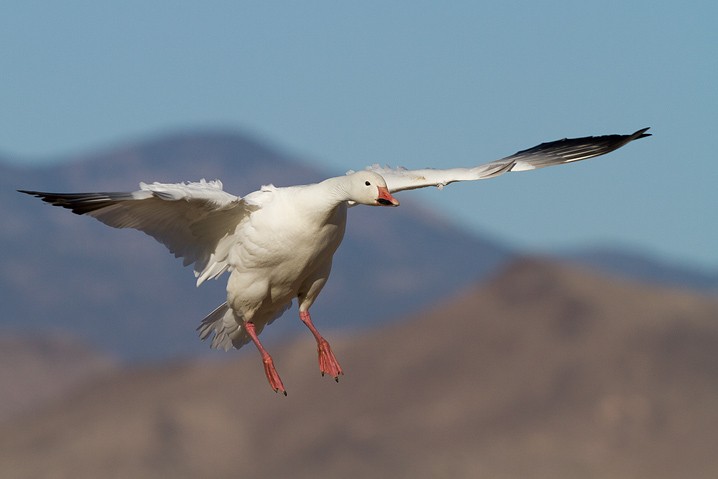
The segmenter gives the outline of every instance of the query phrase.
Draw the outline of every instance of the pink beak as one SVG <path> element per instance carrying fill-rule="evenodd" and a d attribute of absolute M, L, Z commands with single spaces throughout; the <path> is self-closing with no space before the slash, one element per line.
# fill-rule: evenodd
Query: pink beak
<path fill-rule="evenodd" d="M 394 198 L 390 193 L 386 187 L 378 187 L 378 192 L 377 205 L 386 206 L 393 206 L 395 207 L 400 205 L 399 201 Z"/>

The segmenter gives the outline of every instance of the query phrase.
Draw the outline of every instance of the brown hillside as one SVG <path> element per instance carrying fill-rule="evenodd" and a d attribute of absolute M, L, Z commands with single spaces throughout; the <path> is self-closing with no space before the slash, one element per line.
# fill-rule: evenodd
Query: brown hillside
<path fill-rule="evenodd" d="M 354 477 L 631 478 L 718 477 L 718 459 L 714 453 L 718 432 L 718 303 L 713 299 L 601 277 L 576 268 L 537 260 L 521 260 L 488 283 L 472 288 L 427 312 L 366 335 L 334 339 L 333 346 L 347 374 L 338 384 L 318 375 L 312 335 L 284 347 L 267 343 L 290 394 L 286 399 L 271 392 L 265 381 L 257 354 L 251 349 L 228 361 L 179 364 L 119 374 L 97 382 L 63 402 L 5 425 L 0 442 L 0 477 L 113 478 Z"/>
<path fill-rule="evenodd" d="M 3 332 L 0 335 L 0 401 L 0 422 L 8 418 L 37 407 L 42 404 L 56 400 L 81 384 L 117 369 L 117 364 L 114 359 L 73 338 L 59 334 L 40 333 L 19 335 Z"/>

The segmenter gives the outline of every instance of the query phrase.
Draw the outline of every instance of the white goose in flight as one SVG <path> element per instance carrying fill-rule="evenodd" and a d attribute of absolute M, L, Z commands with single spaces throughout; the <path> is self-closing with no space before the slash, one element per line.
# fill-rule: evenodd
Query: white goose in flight
<path fill-rule="evenodd" d="M 139 229 L 162 243 L 177 257 L 183 257 L 185 266 L 193 263 L 197 286 L 228 271 L 227 300 L 203 319 L 198 329 L 201 340 L 213 335 L 210 347 L 223 349 L 238 348 L 252 340 L 261 354 L 266 376 L 272 389 L 287 395 L 272 359 L 257 337 L 264 327 L 282 315 L 296 297 L 299 307 L 299 316 L 317 340 L 320 372 L 337 379 L 343 372 L 328 343 L 313 325 L 309 310 L 329 277 L 333 256 L 343 239 L 348 207 L 358 204 L 377 206 L 399 206 L 392 193 L 431 186 L 442 187 L 454 182 L 491 178 L 512 171 L 523 171 L 582 160 L 608 153 L 648 134 L 645 128 L 628 135 L 612 135 L 559 140 L 542 144 L 496 161 L 470 168 L 408 170 L 373 167 L 313 184 L 287 187 L 266 186 L 241 198 L 224 191 L 219 180 L 176 184 L 140 183 L 139 191 L 119 193 L 54 193 L 20 190 L 53 205 L 66 208 L 77 214 L 91 216 L 112 227 Z"/>

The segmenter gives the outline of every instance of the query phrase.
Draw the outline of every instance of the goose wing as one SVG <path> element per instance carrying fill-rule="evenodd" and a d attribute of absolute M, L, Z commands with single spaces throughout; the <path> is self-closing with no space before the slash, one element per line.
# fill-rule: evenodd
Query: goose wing
<path fill-rule="evenodd" d="M 139 191 L 129 192 L 66 193 L 54 193 L 20 190 L 20 192 L 35 196 L 50 204 L 68 209 L 77 214 L 91 216 L 108 225 L 117 228 L 134 228 L 151 236 L 164 245 L 177 257 L 182 257 L 184 265 L 194 264 L 195 275 L 199 277 L 198 285 L 206 279 L 218 276 L 226 269 L 227 241 L 231 240 L 237 226 L 242 219 L 257 206 L 246 202 L 240 198 L 223 191 L 221 181 L 203 181 L 174 184 L 155 183 L 149 184 L 141 183 Z"/>
<path fill-rule="evenodd" d="M 650 136 L 646 131 L 650 128 L 644 128 L 629 135 L 617 135 L 593 136 L 547 142 L 492 162 L 469 168 L 431 169 L 433 168 L 411 170 L 403 168 L 391 168 L 374 165 L 366 168 L 383 176 L 391 193 L 431 186 L 440 187 L 459 181 L 470 181 L 491 178 L 512 171 L 523 171 L 578 161 L 606 154 L 619 148 L 634 140 Z"/>

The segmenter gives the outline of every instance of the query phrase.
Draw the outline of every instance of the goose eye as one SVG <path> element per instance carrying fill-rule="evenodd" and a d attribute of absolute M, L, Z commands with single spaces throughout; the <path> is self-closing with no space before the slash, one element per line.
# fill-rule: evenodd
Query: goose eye
<path fill-rule="evenodd" d="M 369 181 L 365 181 L 365 185 L 368 186 L 372 185 L 371 184 Z"/>

